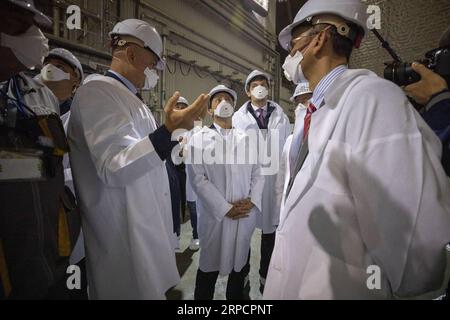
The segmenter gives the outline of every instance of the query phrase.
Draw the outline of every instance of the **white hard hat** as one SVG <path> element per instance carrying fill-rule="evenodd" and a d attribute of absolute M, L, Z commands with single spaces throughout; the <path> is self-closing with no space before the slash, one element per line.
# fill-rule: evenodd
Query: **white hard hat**
<path fill-rule="evenodd" d="M 359 0 L 309 0 L 299 10 L 292 23 L 283 29 L 280 33 L 278 38 L 280 44 L 285 50 L 289 50 L 290 43 L 292 38 L 292 29 L 306 21 L 311 22 L 314 17 L 320 15 L 337 16 L 346 21 L 354 23 L 363 29 L 365 34 L 367 31 L 367 21 L 368 17 L 367 12 L 367 6 Z M 321 23 L 330 23 L 336 26 L 340 34 L 348 37 L 350 31 L 348 27 L 345 23 L 337 23 L 325 20 L 319 21 L 315 21 L 314 24 Z"/>
<path fill-rule="evenodd" d="M 52 23 L 52 20 L 47 16 L 37 9 L 34 3 L 34 0 L 7 0 L 11 3 L 31 12 L 34 13 L 34 21 L 37 26 L 47 28 L 51 27 Z"/>
<path fill-rule="evenodd" d="M 265 73 L 258 70 L 253 70 L 248 76 L 245 82 L 245 86 L 244 88 L 247 93 L 247 89 L 251 81 L 256 77 L 261 76 L 265 78 L 269 84 L 270 79 L 269 75 Z"/>
<path fill-rule="evenodd" d="M 156 66 L 157 70 L 164 70 L 165 66 L 165 63 L 162 57 L 162 40 L 159 34 L 155 28 L 146 22 L 138 19 L 127 19 L 117 23 L 109 34 L 111 39 L 116 35 L 122 35 L 131 36 L 136 38 L 140 40 L 144 43 L 144 47 L 151 50 L 155 54 L 156 54 L 159 60 Z"/>
<path fill-rule="evenodd" d="M 82 83 L 84 78 L 84 74 L 82 66 L 79 60 L 69 51 L 63 48 L 55 48 L 50 51 L 48 55 L 45 59 L 44 61 L 50 58 L 56 58 L 61 60 L 65 62 L 77 70 L 79 74 L 80 78 L 80 83 Z"/>
<path fill-rule="evenodd" d="M 299 96 L 304 94 L 308 94 L 312 93 L 312 92 L 309 87 L 309 83 L 307 82 L 302 82 L 304 83 L 299 83 L 295 89 L 293 96 L 290 99 L 291 102 L 294 102 L 295 98 Z"/>
<path fill-rule="evenodd" d="M 182 103 L 188 105 L 189 105 L 189 103 L 187 99 L 181 96 L 180 96 L 178 100 L 177 101 L 177 105 L 178 103 Z"/>
<path fill-rule="evenodd" d="M 209 92 L 210 99 L 209 102 L 210 104 L 214 95 L 221 92 L 225 92 L 231 95 L 233 99 L 234 104 L 233 105 L 235 108 L 237 101 L 237 95 L 235 91 L 229 88 L 224 85 L 219 85 L 215 87 Z"/>

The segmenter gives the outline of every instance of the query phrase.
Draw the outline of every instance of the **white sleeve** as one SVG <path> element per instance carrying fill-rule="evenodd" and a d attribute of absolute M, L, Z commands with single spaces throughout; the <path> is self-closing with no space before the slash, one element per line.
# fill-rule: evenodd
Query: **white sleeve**
<path fill-rule="evenodd" d="M 163 162 L 158 155 L 148 136 L 142 137 L 138 132 L 135 122 L 123 106 L 118 105 L 120 101 L 116 92 L 114 92 L 108 84 L 99 84 L 99 81 L 95 81 L 95 86 L 90 83 L 80 88 L 75 97 L 72 107 L 73 112 L 77 112 L 84 137 L 92 160 L 95 165 L 99 178 L 107 185 L 119 187 L 137 179 L 157 166 L 159 168 Z"/>
<path fill-rule="evenodd" d="M 261 168 L 259 164 L 256 164 L 252 166 L 251 182 L 250 191 L 250 198 L 252 203 L 258 208 L 259 212 L 262 212 L 262 198 L 265 178 L 264 177 L 261 173 Z"/>

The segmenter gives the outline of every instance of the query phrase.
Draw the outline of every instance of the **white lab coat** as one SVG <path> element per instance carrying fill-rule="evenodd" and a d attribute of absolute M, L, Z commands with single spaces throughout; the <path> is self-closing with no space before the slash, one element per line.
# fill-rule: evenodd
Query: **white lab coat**
<path fill-rule="evenodd" d="M 82 215 L 83 229 L 86 245 L 86 254 L 90 299 L 165 299 L 165 292 L 179 281 L 172 238 L 173 229 L 169 183 L 165 165 L 156 152 L 147 135 L 156 129 L 156 123 L 150 110 L 121 83 L 110 77 L 98 76 L 78 89 L 72 105 L 68 133 L 71 150 L 70 158 L 73 176 Z"/>
<path fill-rule="evenodd" d="M 440 141 L 409 103 L 401 89 L 394 84 L 378 77 L 368 70 L 348 70 L 331 84 L 325 96 L 325 104 L 312 115 L 309 137 L 309 154 L 293 185 L 282 211 L 264 293 L 264 299 L 352 299 L 404 297 L 418 295 L 440 287 L 445 267 L 444 246 L 450 239 L 450 187 L 440 162 Z M 381 273 L 381 290 L 369 290 L 366 284 L 370 275 L 366 272 L 369 265 L 379 266 Z"/>
<path fill-rule="evenodd" d="M 280 209 L 277 205 L 277 201 L 275 193 L 275 188 L 277 173 L 270 175 L 265 175 L 265 181 L 262 204 L 262 215 L 257 218 L 257 227 L 261 229 L 264 234 L 274 233 L 279 222 L 279 217 Z M 273 101 L 269 101 L 270 104 L 275 107 L 269 119 L 268 130 L 278 130 L 279 135 L 278 148 L 278 161 L 280 161 L 283 147 L 287 138 L 291 133 L 291 126 L 288 118 L 281 107 Z M 245 102 L 233 116 L 233 126 L 244 131 L 249 130 L 259 130 L 258 124 L 250 112 L 248 112 L 247 107 L 248 102 Z M 272 138 L 270 131 L 268 131 L 269 135 L 267 139 L 267 144 L 270 145 Z"/>
<path fill-rule="evenodd" d="M 192 181 L 192 185 L 197 197 L 198 231 L 201 249 L 199 263 L 199 268 L 205 272 L 219 271 L 220 275 L 228 275 L 232 270 L 239 272 L 245 265 L 247 261 L 250 247 L 250 241 L 256 225 L 256 217 L 260 215 L 262 191 L 264 184 L 264 178 L 261 174 L 259 165 L 247 163 L 243 164 L 197 164 L 192 162 L 186 166 Z M 203 152 L 210 154 L 217 143 L 231 145 L 230 149 L 243 151 L 247 147 L 244 133 L 234 129 L 224 138 L 215 130 L 205 127 L 200 131 L 194 134 L 189 145 L 189 154 L 196 152 Z M 250 197 L 254 207 L 250 212 L 248 218 L 233 220 L 225 216 L 232 207 L 231 203 Z"/>

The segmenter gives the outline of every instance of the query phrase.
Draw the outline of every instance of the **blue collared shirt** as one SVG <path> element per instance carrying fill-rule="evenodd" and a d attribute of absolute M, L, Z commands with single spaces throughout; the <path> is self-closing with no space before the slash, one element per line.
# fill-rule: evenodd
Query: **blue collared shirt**
<path fill-rule="evenodd" d="M 348 69 L 348 65 L 340 65 L 331 71 L 323 78 L 321 80 L 318 84 L 314 90 L 313 95 L 310 101 L 318 110 L 320 108 L 324 100 L 325 93 L 333 82 L 337 78 Z"/>
<path fill-rule="evenodd" d="M 138 91 L 137 90 L 136 88 L 130 81 L 120 74 L 119 73 L 112 70 L 109 70 L 107 71 L 117 76 L 127 87 L 131 92 L 136 95 Z"/>

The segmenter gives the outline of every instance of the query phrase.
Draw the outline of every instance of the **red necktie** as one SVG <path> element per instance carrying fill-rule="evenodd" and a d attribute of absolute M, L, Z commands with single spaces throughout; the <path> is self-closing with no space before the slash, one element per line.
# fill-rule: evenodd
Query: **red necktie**
<path fill-rule="evenodd" d="M 316 111 L 317 110 L 315 106 L 311 103 L 310 103 L 307 109 L 307 112 L 304 119 L 304 124 L 303 139 L 301 140 L 305 141 L 306 136 L 307 137 L 310 125 L 312 113 Z"/>

